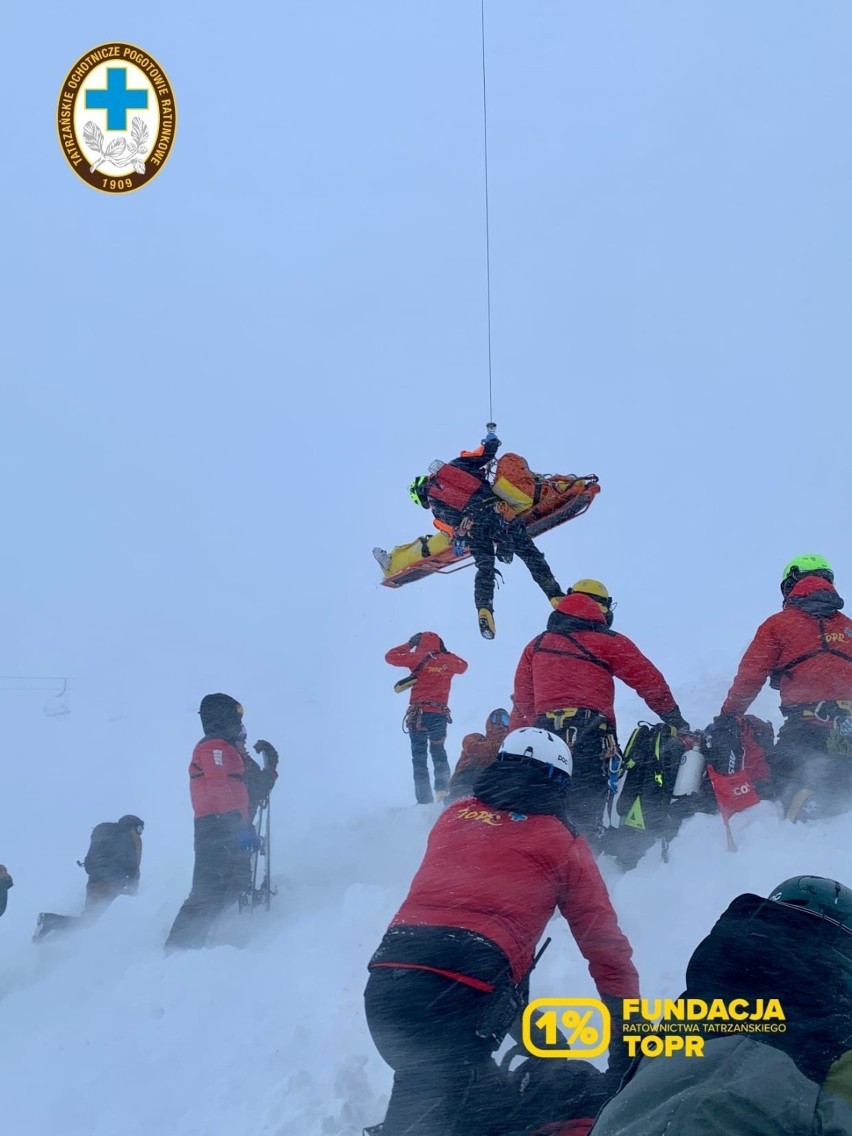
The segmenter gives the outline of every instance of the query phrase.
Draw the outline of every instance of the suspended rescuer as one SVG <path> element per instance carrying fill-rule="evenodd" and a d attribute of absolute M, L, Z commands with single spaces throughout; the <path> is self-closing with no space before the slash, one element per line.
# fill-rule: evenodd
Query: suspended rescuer
<path fill-rule="evenodd" d="M 39 913 L 34 940 L 38 941 L 53 932 L 94 922 L 120 894 L 135 895 L 139 886 L 144 822 L 136 815 L 126 814 L 116 822 L 103 822 L 93 828 L 86 857 L 81 864 L 87 874 L 86 898 L 83 913 L 79 916 L 70 916 L 49 912 Z"/>
<path fill-rule="evenodd" d="M 494 762 L 508 732 L 510 715 L 505 708 L 497 708 L 490 713 L 485 724 L 485 733 L 474 732 L 464 736 L 461 753 L 450 781 L 449 800 L 455 800 L 471 793 L 473 784 L 481 771 Z"/>
<path fill-rule="evenodd" d="M 226 693 L 207 694 L 202 700 L 199 712 L 204 736 L 195 747 L 189 767 L 190 793 L 194 815 L 194 842 L 195 860 L 191 892 L 178 913 L 166 943 L 166 949 L 199 948 L 205 945 L 212 925 L 221 912 L 251 888 L 251 856 L 260 846 L 260 840 L 251 823 L 252 810 L 269 791 L 276 777 L 277 753 L 267 742 L 257 743 L 264 755 L 266 769 L 262 771 L 246 752 L 242 705 Z"/>
<path fill-rule="evenodd" d="M 450 773 L 445 746 L 448 725 L 452 720 L 448 703 L 452 677 L 465 673 L 469 663 L 446 649 L 442 639 L 433 630 L 415 633 L 405 644 L 389 649 L 384 658 L 390 665 L 409 668 L 410 674 L 395 685 L 396 691 L 410 690 L 409 705 L 404 722 L 410 741 L 416 800 L 420 805 L 433 802 L 427 759 L 427 747 L 432 759 L 435 794 L 440 801 L 447 795 Z"/>
<path fill-rule="evenodd" d="M 670 728 L 689 740 L 689 728 L 662 674 L 625 635 L 612 630 L 614 603 L 604 583 L 588 578 L 577 580 L 550 616 L 545 631 L 532 640 L 523 651 L 515 673 L 511 728 L 529 724 L 552 731 L 567 742 L 573 757 L 571 817 L 586 838 L 593 838 L 600 826 L 607 795 L 614 795 L 621 764 L 614 709 L 615 677 L 633 689 Z"/>
<path fill-rule="evenodd" d="M 452 534 L 460 550 L 467 544 L 475 564 L 474 597 L 480 631 L 484 638 L 493 639 L 495 635 L 493 600 L 495 581 L 495 557 L 504 563 L 510 563 L 515 552 L 528 568 L 533 578 L 548 598 L 554 601 L 563 594 L 544 557 L 533 541 L 520 518 L 506 521 L 497 510 L 498 502 L 487 476 L 488 468 L 501 444 L 491 425 L 477 450 L 462 452 L 459 458 L 440 465 L 433 474 L 417 476 L 409 487 L 411 499 L 433 513 L 437 526 Z"/>
<path fill-rule="evenodd" d="M 745 713 L 766 681 L 780 692 L 783 722 L 770 763 L 774 792 L 782 800 L 792 821 L 847 810 L 852 799 L 852 621 L 841 613 L 844 602 L 835 589 L 833 571 L 824 557 L 809 553 L 788 562 L 781 579 L 782 609 L 761 623 L 742 660 L 714 727 L 718 730 L 733 725 L 732 719 Z"/>
<path fill-rule="evenodd" d="M 424 858 L 407 895 L 370 962 L 365 998 L 367 1024 L 381 1056 L 394 1069 L 394 1083 L 381 1136 L 442 1136 L 449 1131 L 478 1136 L 498 1131 L 514 1101 L 492 1058 L 524 1000 L 535 947 L 557 907 L 568 923 L 603 1000 L 613 1013 L 613 1038 L 620 1038 L 621 998 L 638 996 L 638 979 L 630 945 L 620 930 L 605 886 L 588 845 L 565 818 L 571 775 L 571 756 L 563 740 L 541 729 L 523 728 L 509 733 L 495 762 L 480 773 L 471 796 L 448 806 L 431 829 Z M 626 1053 L 618 1042 L 610 1049 L 610 1065 L 616 1075 L 627 1066 Z"/>
<path fill-rule="evenodd" d="M 848 1136 L 852 1129 L 852 890 L 836 881 L 816 876 L 798 876 L 781 882 L 766 899 L 749 893 L 737 896 L 694 952 L 687 966 L 685 998 L 707 1002 L 745 1000 L 750 1010 L 775 998 L 783 1011 L 783 1030 L 760 1032 L 712 1032 L 698 1021 L 703 1047 L 701 1059 L 686 1057 L 682 1051 L 658 1058 L 637 1057 L 619 1093 L 604 1108 L 592 1130 L 593 1136 L 732 1136 L 763 1136 L 770 1133 L 788 1136 Z"/>

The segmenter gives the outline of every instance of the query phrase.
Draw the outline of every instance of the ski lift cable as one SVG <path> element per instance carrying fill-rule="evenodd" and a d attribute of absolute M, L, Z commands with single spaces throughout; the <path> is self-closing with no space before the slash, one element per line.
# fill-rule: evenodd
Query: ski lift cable
<path fill-rule="evenodd" d="M 486 266 L 487 333 L 488 380 L 489 398 L 489 422 L 494 422 L 492 379 L 492 335 L 491 290 L 490 225 L 488 164 L 487 88 L 486 73 L 485 0 L 481 0 L 481 46 L 484 164 L 484 187 Z"/>
<path fill-rule="evenodd" d="M 73 688 L 69 686 L 69 679 L 64 676 L 38 676 L 0 675 L 0 692 L 22 692 L 49 693 L 56 685 L 61 684 L 61 690 L 57 692 L 62 695 L 70 692 Z M 48 685 L 29 685 L 35 683 Z"/>
<path fill-rule="evenodd" d="M 67 676 L 33 676 L 11 675 L 0 675 L 0 681 L 39 681 L 62 682 L 68 682 Z"/>

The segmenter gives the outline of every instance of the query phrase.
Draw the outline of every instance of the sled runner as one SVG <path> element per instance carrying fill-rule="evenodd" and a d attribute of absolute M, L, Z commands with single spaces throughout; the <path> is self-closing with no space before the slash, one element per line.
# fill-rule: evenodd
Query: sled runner
<path fill-rule="evenodd" d="M 525 460 L 517 454 L 507 453 L 497 461 L 491 482 L 494 495 L 495 507 L 508 522 L 519 516 L 532 537 L 536 537 L 586 512 L 600 490 L 597 475 L 578 476 L 562 474 L 543 475 L 532 472 Z M 473 561 L 468 548 L 450 533 L 442 530 L 433 534 L 421 536 L 388 552 L 376 547 L 372 552 L 383 570 L 383 586 L 397 588 L 434 573 L 447 574 L 466 566 Z"/>

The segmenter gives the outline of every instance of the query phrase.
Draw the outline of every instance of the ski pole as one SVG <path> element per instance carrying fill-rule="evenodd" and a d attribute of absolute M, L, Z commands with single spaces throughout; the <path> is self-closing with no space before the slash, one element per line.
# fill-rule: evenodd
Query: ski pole
<path fill-rule="evenodd" d="M 270 798 L 266 798 L 266 827 L 264 845 L 265 867 L 265 876 L 264 897 L 265 909 L 270 911 L 271 903 L 271 813 Z"/>

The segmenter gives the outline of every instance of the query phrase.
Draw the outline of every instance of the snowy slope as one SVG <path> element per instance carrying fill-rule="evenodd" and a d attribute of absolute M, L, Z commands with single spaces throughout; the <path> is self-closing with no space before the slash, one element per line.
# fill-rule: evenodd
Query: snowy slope
<path fill-rule="evenodd" d="M 164 957 L 161 944 L 187 888 L 191 869 L 191 835 L 183 756 L 171 762 L 175 794 L 154 793 L 132 750 L 117 774 L 113 754 L 127 743 L 125 722 L 100 727 L 86 775 L 91 778 L 91 812 L 63 809 L 80 771 L 53 759 L 37 818 L 4 808 L 4 855 L 17 880 L 0 931 L 0 1018 L 5 1119 L 18 1136 L 142 1136 L 167 1131 L 172 1136 L 295 1136 L 302 1133 L 351 1135 L 382 1116 L 391 1074 L 374 1052 L 363 1019 L 361 1000 L 367 961 L 406 888 L 435 812 L 410 805 L 406 754 L 394 735 L 401 791 L 393 805 L 366 786 L 347 801 L 325 792 L 315 770 L 300 773 L 292 754 L 282 756 L 282 780 L 273 800 L 278 894 L 273 912 L 227 918 L 219 928 L 216 949 Z M 644 993 L 652 997 L 679 994 L 687 955 L 731 898 L 743 890 L 766 892 L 781 879 L 798 871 L 847 876 L 848 818 L 806 826 L 787 826 L 766 803 L 732 822 L 740 851 L 728 854 L 719 818 L 698 816 L 687 823 L 665 866 L 655 849 L 626 877 L 604 865 L 621 922 L 634 947 Z M 137 898 L 120 898 L 95 928 L 37 946 L 28 941 L 38 909 L 75 910 L 82 898 L 83 874 L 74 865 L 90 825 L 132 807 L 147 819 L 142 887 Z M 580 995 L 593 990 L 582 960 L 559 919 L 548 928 L 555 940 L 535 976 L 534 995 Z M 30 742 L 64 737 L 66 754 L 96 726 L 79 704 L 63 721 L 30 718 Z M 43 760 L 27 770 L 34 788 L 47 769 Z M 468 716 L 477 694 L 469 688 L 459 718 Z M 467 725 L 453 728 L 456 742 Z"/>

